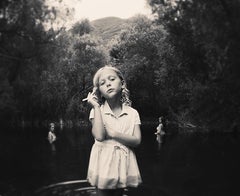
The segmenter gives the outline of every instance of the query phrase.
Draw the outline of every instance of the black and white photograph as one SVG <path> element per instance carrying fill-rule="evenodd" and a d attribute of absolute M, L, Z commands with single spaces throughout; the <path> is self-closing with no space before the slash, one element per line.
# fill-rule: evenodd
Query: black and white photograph
<path fill-rule="evenodd" d="M 0 196 L 235 196 L 240 195 L 239 181 L 240 169 L 240 0 L 43 0 L 1 0 L 0 7 Z"/>

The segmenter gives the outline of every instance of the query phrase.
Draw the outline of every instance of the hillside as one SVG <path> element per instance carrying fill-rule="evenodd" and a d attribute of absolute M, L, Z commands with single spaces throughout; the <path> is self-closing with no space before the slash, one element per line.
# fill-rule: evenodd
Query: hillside
<path fill-rule="evenodd" d="M 93 20 L 91 23 L 94 28 L 92 34 L 102 37 L 102 38 L 104 42 L 108 42 L 112 38 L 115 36 L 119 34 L 124 27 L 124 25 L 126 25 L 128 21 L 127 19 L 123 19 L 115 17 L 104 17 L 106 18 L 96 19 L 98 20 Z"/>

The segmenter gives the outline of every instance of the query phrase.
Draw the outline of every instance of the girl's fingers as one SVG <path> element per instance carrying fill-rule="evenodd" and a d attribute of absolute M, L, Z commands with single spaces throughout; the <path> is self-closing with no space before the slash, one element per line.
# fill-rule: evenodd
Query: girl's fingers
<path fill-rule="evenodd" d="M 98 102 L 98 99 L 95 93 L 93 92 L 89 92 L 86 98 L 82 99 L 82 101 L 87 101 L 89 103 L 94 102 Z"/>
<path fill-rule="evenodd" d="M 82 99 L 82 101 L 88 101 L 90 99 L 91 93 L 89 92 L 86 98 Z"/>
<path fill-rule="evenodd" d="M 91 97 L 95 100 L 97 100 L 97 96 L 95 95 L 94 95 Z"/>

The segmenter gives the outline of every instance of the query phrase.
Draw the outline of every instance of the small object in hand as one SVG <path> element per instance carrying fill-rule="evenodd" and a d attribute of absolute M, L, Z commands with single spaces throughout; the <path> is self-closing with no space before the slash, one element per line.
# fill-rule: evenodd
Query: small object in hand
<path fill-rule="evenodd" d="M 89 98 L 86 98 L 82 99 L 82 101 L 87 101 L 88 99 Z"/>

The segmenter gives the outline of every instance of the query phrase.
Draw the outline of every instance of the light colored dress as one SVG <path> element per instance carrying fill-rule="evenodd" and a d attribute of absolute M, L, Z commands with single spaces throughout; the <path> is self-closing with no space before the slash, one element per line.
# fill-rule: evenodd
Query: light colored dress
<path fill-rule="evenodd" d="M 95 140 L 91 152 L 87 177 L 87 179 L 92 186 L 96 186 L 100 189 L 112 189 L 130 187 L 137 187 L 142 181 L 137 163 L 135 154 L 132 149 L 112 139 L 109 139 L 102 142 Z M 130 106 L 123 105 L 121 114 L 119 116 L 115 116 L 111 110 L 107 102 L 105 102 L 101 107 L 101 111 L 104 124 L 109 127 L 113 129 L 122 133 L 132 135 L 136 124 L 141 124 L 138 112 Z M 94 118 L 94 110 L 91 110 L 90 115 L 90 120 Z"/>

